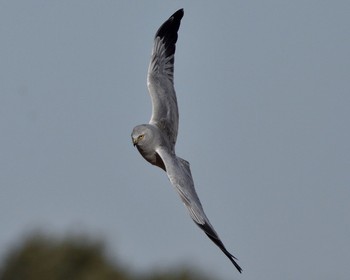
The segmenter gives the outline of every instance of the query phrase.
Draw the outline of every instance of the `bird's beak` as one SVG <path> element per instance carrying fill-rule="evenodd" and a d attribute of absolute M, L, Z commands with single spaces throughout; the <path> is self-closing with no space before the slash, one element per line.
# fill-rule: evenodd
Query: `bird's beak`
<path fill-rule="evenodd" d="M 137 139 L 133 138 L 132 137 L 133 146 L 135 147 L 137 143 Z"/>

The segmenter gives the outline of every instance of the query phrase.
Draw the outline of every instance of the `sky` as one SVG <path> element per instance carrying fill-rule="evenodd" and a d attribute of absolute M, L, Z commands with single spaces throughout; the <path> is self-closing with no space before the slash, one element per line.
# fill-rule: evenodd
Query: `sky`
<path fill-rule="evenodd" d="M 222 279 L 305 279 L 310 280 L 349 279 L 350 241 L 350 34 L 350 1 L 141 1 L 91 0 L 61 1 L 13 1 L 0 1 L 0 41 L 0 256 L 30 232 L 37 229 L 55 234 L 86 233 L 104 238 L 107 242 L 109 252 L 128 266 L 140 272 L 186 264 Z M 196 188 L 207 215 L 229 251 L 238 258 L 244 274 L 239 274 L 224 255 L 193 223 L 163 171 L 147 163 L 132 145 L 130 134 L 135 125 L 148 122 L 151 114 L 151 104 L 146 85 L 146 76 L 154 35 L 159 26 L 179 8 L 184 8 L 185 14 L 180 27 L 175 60 L 175 80 L 180 116 L 177 154 L 190 162 Z"/>

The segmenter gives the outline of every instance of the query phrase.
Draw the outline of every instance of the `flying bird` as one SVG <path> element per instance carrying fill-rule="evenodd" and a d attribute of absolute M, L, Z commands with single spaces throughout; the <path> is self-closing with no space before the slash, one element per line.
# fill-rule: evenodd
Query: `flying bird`
<path fill-rule="evenodd" d="M 237 264 L 236 259 L 225 247 L 209 220 L 205 214 L 201 203 L 195 190 L 190 168 L 189 162 L 179 157 L 175 153 L 175 146 L 178 132 L 179 116 L 176 95 L 173 82 L 174 70 L 174 58 L 180 23 L 184 13 L 183 8 L 173 14 L 168 20 L 163 23 L 156 33 L 150 62 L 148 70 L 147 83 L 152 102 L 152 115 L 149 124 L 143 124 L 136 126 L 133 130 L 131 135 L 133 144 L 138 150 L 145 160 L 154 165 L 164 170 L 173 186 L 178 193 L 182 201 L 188 210 L 190 215 L 193 220 L 205 233 L 222 251 L 230 260 L 240 273 L 242 271 L 241 267 Z"/>

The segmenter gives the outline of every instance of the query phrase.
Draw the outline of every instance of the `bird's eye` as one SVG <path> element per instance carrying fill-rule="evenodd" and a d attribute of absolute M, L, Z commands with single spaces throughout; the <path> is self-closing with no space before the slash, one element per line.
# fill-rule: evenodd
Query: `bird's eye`
<path fill-rule="evenodd" d="M 143 134 L 137 137 L 139 138 L 137 139 L 142 140 L 144 138 L 144 134 Z"/>

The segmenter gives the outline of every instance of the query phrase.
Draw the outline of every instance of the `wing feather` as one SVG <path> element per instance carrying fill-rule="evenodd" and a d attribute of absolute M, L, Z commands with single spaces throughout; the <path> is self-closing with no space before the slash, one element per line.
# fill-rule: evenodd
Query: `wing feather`
<path fill-rule="evenodd" d="M 206 223 L 210 224 L 208 219 L 205 214 L 203 208 L 196 192 L 194 186 L 189 164 L 186 160 L 180 158 L 168 151 L 164 148 L 160 147 L 157 150 L 157 152 L 162 159 L 164 163 L 168 177 L 171 183 L 175 188 L 179 195 L 182 201 L 188 210 L 192 219 L 198 224 L 203 225 Z"/>
<path fill-rule="evenodd" d="M 147 82 L 148 88 L 152 101 L 152 114 L 150 123 L 158 126 L 165 134 L 168 138 L 173 150 L 175 145 L 177 137 L 179 117 L 176 95 L 173 82 L 174 64 L 174 57 L 178 35 L 177 33 L 184 13 L 182 8 L 176 12 L 160 27 L 155 36 L 151 59 L 148 70 Z"/>
<path fill-rule="evenodd" d="M 234 256 L 227 250 L 205 214 L 198 196 L 195 190 L 190 168 L 188 161 L 178 157 L 165 149 L 166 148 L 159 147 L 156 151 L 163 160 L 169 180 L 179 194 L 182 201 L 188 210 L 190 215 L 193 220 L 206 234 L 223 252 L 227 256 L 240 273 L 242 271 L 241 267 L 237 263 Z"/>

